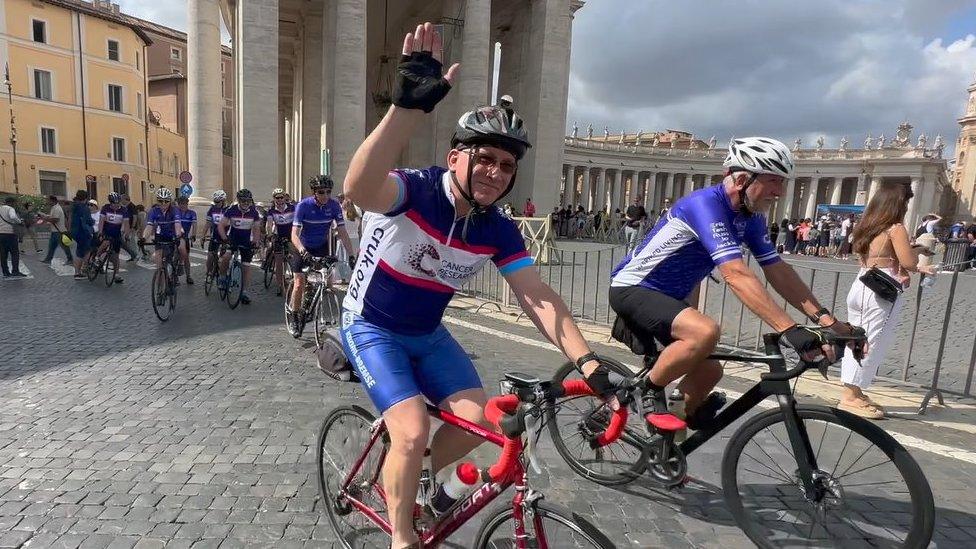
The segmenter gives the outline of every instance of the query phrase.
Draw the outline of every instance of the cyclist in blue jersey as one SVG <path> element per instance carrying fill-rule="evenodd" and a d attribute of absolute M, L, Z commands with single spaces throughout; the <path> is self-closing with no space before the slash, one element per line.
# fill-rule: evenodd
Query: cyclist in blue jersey
<path fill-rule="evenodd" d="M 157 268 L 161 268 L 162 260 L 161 250 L 165 243 L 175 243 L 182 235 L 182 228 L 176 209 L 172 206 L 173 194 L 169 188 L 161 187 L 156 191 L 157 204 L 152 207 L 147 216 L 144 238 L 148 240 L 153 234 L 154 246 L 153 260 Z"/>
<path fill-rule="evenodd" d="M 176 199 L 177 211 L 180 217 L 180 222 L 183 230 L 183 234 L 180 240 L 180 252 L 185 271 L 186 281 L 188 285 L 194 284 L 190 270 L 189 251 L 195 239 L 197 220 L 197 215 L 195 211 L 188 206 L 188 196 L 181 195 Z"/>
<path fill-rule="evenodd" d="M 128 237 L 131 220 L 129 210 L 120 204 L 121 196 L 115 192 L 110 192 L 107 198 L 108 203 L 102 208 L 97 230 L 102 237 L 102 242 L 96 255 L 111 245 L 111 253 L 110 260 L 115 266 L 118 272 L 119 256 L 123 239 Z M 116 275 L 115 282 L 119 283 L 123 282 L 122 277 Z"/>
<path fill-rule="evenodd" d="M 237 202 L 225 211 L 217 228 L 221 242 L 226 242 L 230 248 L 220 257 L 219 268 L 221 277 L 217 284 L 226 287 L 227 282 L 226 277 L 231 256 L 231 251 L 235 249 L 239 252 L 241 263 L 246 266 L 242 270 L 242 285 L 246 290 L 249 279 L 249 269 L 245 268 L 253 260 L 254 248 L 259 239 L 260 225 L 260 215 L 255 207 L 252 193 L 247 189 L 241 189 L 236 194 Z M 246 293 L 242 293 L 240 302 L 246 305 L 250 303 L 250 298 Z"/>
<path fill-rule="evenodd" d="M 275 236 L 273 245 L 275 253 L 275 276 L 278 289 L 276 294 L 280 297 L 284 284 L 284 263 L 290 256 L 289 244 L 290 242 L 295 212 L 295 207 L 287 202 L 287 196 L 283 189 L 277 188 L 272 191 L 273 204 L 268 211 L 268 234 Z"/>
<path fill-rule="evenodd" d="M 522 119 L 510 108 L 483 105 L 460 116 L 446 160 L 446 168 L 393 169 L 414 134 L 433 122 L 427 115 L 448 92 L 457 75 L 458 65 L 451 66 L 444 75 L 441 60 L 442 41 L 430 22 L 405 37 L 393 105 L 354 155 L 345 179 L 344 194 L 365 211 L 359 255 L 343 305 L 340 333 L 346 355 L 355 367 L 367 393 L 386 421 L 391 441 L 382 476 L 392 531 L 392 549 L 420 546 L 413 527 L 413 509 L 430 426 L 425 400 L 468 420 L 485 424 L 483 412 L 487 397 L 471 359 L 442 324 L 442 316 L 454 292 L 491 261 L 507 281 L 525 311 L 541 332 L 589 375 L 588 381 L 603 393 L 611 385 L 606 375 L 594 374 L 599 364 L 559 296 L 542 281 L 516 225 L 494 205 L 514 187 L 518 163 L 530 145 Z M 451 426 L 441 425 L 431 441 L 431 466 L 434 472 L 468 453 L 479 442 Z"/>
<path fill-rule="evenodd" d="M 618 316 L 613 331 L 636 339 L 644 349 L 653 351 L 659 342 L 664 346 L 649 376 L 656 413 L 667 412 L 664 387 L 684 375 L 678 387 L 686 395 L 685 406 L 690 428 L 705 426 L 724 403 L 724 395 L 711 392 L 723 374 L 720 362 L 706 359 L 720 340 L 720 326 L 695 308 L 699 284 L 716 268 L 739 299 L 768 325 L 784 335 L 784 342 L 810 361 L 822 353 L 831 361 L 836 359 L 834 350 L 822 342 L 818 333 L 799 326 L 776 302 L 743 259 L 742 245 L 750 248 L 769 283 L 782 297 L 816 323 L 844 334 L 850 333 L 850 325 L 838 321 L 815 297 L 793 269 L 780 259 L 768 234 L 765 213 L 783 192 L 784 181 L 793 176 L 794 164 L 790 150 L 780 142 L 763 136 L 732 140 L 724 166 L 727 172 L 722 183 L 694 192 L 676 202 L 639 244 L 611 273 L 610 304 Z"/>
<path fill-rule="evenodd" d="M 209 238 L 208 255 L 208 263 L 210 255 L 216 257 L 219 251 L 221 240 L 218 230 L 218 226 L 220 223 L 226 210 L 226 193 L 222 190 L 218 190 L 213 193 L 212 198 L 212 204 L 206 213 L 205 220 L 205 225 L 201 242 L 202 249 Z"/>
<path fill-rule="evenodd" d="M 346 250 L 353 250 L 345 225 L 340 203 L 331 197 L 334 185 L 332 179 L 324 175 L 312 177 L 309 183 L 313 195 L 302 200 L 295 206 L 290 237 L 295 250 L 290 259 L 294 279 L 289 311 L 299 311 L 307 277 L 303 271 L 311 257 L 324 257 L 334 255 L 331 246 L 331 230 L 334 225 Z M 296 315 L 291 315 L 292 323 L 288 328 L 291 334 L 297 338 L 299 320 Z M 348 258 L 350 266 L 355 259 L 356 254 L 352 253 Z"/>

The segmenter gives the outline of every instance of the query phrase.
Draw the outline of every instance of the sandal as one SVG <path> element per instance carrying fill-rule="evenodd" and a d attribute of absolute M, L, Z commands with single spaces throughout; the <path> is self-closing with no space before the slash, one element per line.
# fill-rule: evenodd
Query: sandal
<path fill-rule="evenodd" d="M 884 416 L 883 410 L 877 408 L 868 402 L 864 402 L 863 404 L 851 404 L 843 402 L 839 402 L 837 408 L 841 410 L 845 411 L 866 419 L 882 419 Z"/>
<path fill-rule="evenodd" d="M 872 400 L 871 398 L 866 395 L 865 394 L 865 398 L 870 406 L 874 408 L 883 414 L 885 414 L 886 413 L 885 408 L 881 405 Z"/>

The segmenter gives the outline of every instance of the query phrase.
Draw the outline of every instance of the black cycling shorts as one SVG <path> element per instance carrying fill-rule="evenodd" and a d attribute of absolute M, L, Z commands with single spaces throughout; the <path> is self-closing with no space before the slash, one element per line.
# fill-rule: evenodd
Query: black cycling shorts
<path fill-rule="evenodd" d="M 219 254 L 220 250 L 221 242 L 219 238 L 215 237 L 210 238 L 208 245 L 208 253 Z"/>
<path fill-rule="evenodd" d="M 119 253 L 121 249 L 122 241 L 122 237 L 120 236 L 107 235 L 102 238 L 108 240 L 110 244 L 110 250 L 114 253 Z"/>
<path fill-rule="evenodd" d="M 230 242 L 228 245 L 228 251 L 232 251 L 236 249 L 239 252 L 241 263 L 248 264 L 253 260 L 254 250 L 253 246 L 249 243 L 238 243 Z"/>
<path fill-rule="evenodd" d="M 663 293 L 640 286 L 631 286 L 627 287 L 610 287 L 609 304 L 626 326 L 648 351 L 657 348 L 657 342 L 666 346 L 674 341 L 671 331 L 674 320 L 681 312 L 690 307 L 686 301 L 678 300 Z"/>
<path fill-rule="evenodd" d="M 309 265 L 309 262 L 305 261 L 302 256 L 295 251 L 289 258 L 289 262 L 294 273 L 301 273 L 303 269 Z M 328 243 L 315 248 L 306 248 L 306 250 L 312 257 L 326 257 L 332 255 Z"/>

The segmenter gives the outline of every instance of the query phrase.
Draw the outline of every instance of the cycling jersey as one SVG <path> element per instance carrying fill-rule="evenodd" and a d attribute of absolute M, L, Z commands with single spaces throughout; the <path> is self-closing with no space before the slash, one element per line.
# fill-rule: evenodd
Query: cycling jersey
<path fill-rule="evenodd" d="M 175 226 L 179 218 L 174 207 L 171 206 L 165 213 L 159 205 L 154 205 L 151 209 L 147 217 L 146 225 L 153 225 L 155 229 L 156 239 L 171 240 L 176 238 L 176 231 Z"/>
<path fill-rule="evenodd" d="M 289 204 L 287 204 L 282 212 L 275 208 L 268 209 L 268 214 L 274 221 L 276 232 L 281 238 L 289 239 L 290 237 L 295 216 L 295 207 Z"/>
<path fill-rule="evenodd" d="M 193 225 L 197 220 L 197 213 L 192 209 L 188 208 L 185 210 L 177 210 L 180 215 L 180 220 L 184 233 L 184 237 L 188 238 Z"/>
<path fill-rule="evenodd" d="M 490 258 L 503 275 L 509 275 L 534 263 L 525 248 L 523 238 L 515 224 L 494 207 L 483 214 L 472 215 L 469 220 L 457 219 L 449 171 L 436 166 L 424 170 L 400 169 L 390 173 L 399 184 L 399 197 L 393 209 L 385 215 L 369 213 L 364 217 L 359 256 L 343 305 L 344 309 L 356 313 L 372 324 L 399 334 L 418 335 L 431 333 L 440 325 L 443 313 L 455 291 L 480 270 Z M 461 237 L 466 220 L 469 225 L 465 242 Z"/>
<path fill-rule="evenodd" d="M 217 228 L 217 227 L 222 219 L 226 208 L 213 205 L 208 210 L 206 214 L 206 220 L 212 224 L 212 240 L 216 241 L 221 240 Z"/>
<path fill-rule="evenodd" d="M 130 219 L 129 211 L 123 207 L 119 207 L 115 210 L 109 205 L 105 205 L 101 211 L 101 215 L 104 220 L 102 228 L 103 235 L 111 237 L 120 237 L 123 224 L 125 220 Z"/>
<path fill-rule="evenodd" d="M 260 214 L 253 206 L 244 212 L 238 204 L 234 204 L 224 212 L 224 217 L 229 219 L 230 226 L 227 232 L 229 241 L 235 245 L 248 244 L 251 242 L 251 233 L 253 225 L 260 222 Z"/>
<path fill-rule="evenodd" d="M 612 271 L 611 287 L 642 286 L 665 294 L 679 300 L 685 300 L 697 284 L 710 274 L 714 267 L 729 261 L 743 258 L 741 246 L 746 244 L 762 267 L 781 261 L 768 234 L 766 216 L 758 214 L 747 216 L 733 210 L 723 185 L 719 184 L 694 192 L 678 201 L 658 222 L 632 254 L 627 255 Z"/>
<path fill-rule="evenodd" d="M 335 199 L 330 199 L 323 205 L 318 204 L 314 196 L 303 199 L 296 205 L 292 225 L 302 228 L 299 238 L 303 246 L 307 248 L 318 248 L 324 245 L 328 240 L 329 232 L 334 221 L 337 226 L 345 226 L 340 204 Z"/>

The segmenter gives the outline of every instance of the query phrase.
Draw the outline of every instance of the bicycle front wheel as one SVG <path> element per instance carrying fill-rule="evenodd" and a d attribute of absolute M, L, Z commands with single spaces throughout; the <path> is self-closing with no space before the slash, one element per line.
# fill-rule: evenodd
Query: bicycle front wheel
<path fill-rule="evenodd" d="M 243 269 L 242 265 L 238 260 L 234 259 L 229 266 L 227 285 L 227 303 L 230 309 L 235 309 L 239 304 L 244 291 L 243 282 Z"/>
<path fill-rule="evenodd" d="M 100 256 L 96 255 L 92 256 L 90 260 L 86 262 L 86 272 L 89 282 L 93 281 L 97 278 L 100 273 L 99 264 Z"/>
<path fill-rule="evenodd" d="M 535 512 L 531 519 L 525 521 L 524 526 L 529 540 L 535 542 L 525 545 L 542 549 L 583 548 L 612 549 L 616 546 L 598 529 L 583 517 L 566 509 L 543 500 L 535 502 Z M 521 546 L 516 538 L 514 512 L 510 506 L 499 510 L 484 522 L 473 546 L 480 549 L 513 549 Z"/>
<path fill-rule="evenodd" d="M 208 253 L 207 265 L 207 269 L 205 277 L 204 286 L 205 295 L 209 296 L 218 275 L 216 255 Z"/>
<path fill-rule="evenodd" d="M 114 284 L 119 268 L 119 261 L 117 256 L 114 256 L 111 260 L 107 260 L 104 266 L 104 279 L 106 287 L 110 287 Z"/>
<path fill-rule="evenodd" d="M 326 287 L 322 289 L 316 302 L 314 318 L 315 340 L 317 346 L 321 348 L 325 341 L 326 335 L 328 330 L 337 326 L 339 321 L 340 309 L 340 303 L 335 291 L 331 288 Z"/>
<path fill-rule="evenodd" d="M 559 401 L 556 406 L 547 410 L 547 420 L 551 437 L 559 454 L 575 472 L 601 485 L 610 486 L 625 484 L 634 480 L 642 474 L 648 462 L 649 436 L 642 417 L 632 408 L 627 419 L 627 426 L 619 439 L 610 444 L 597 448 L 592 448 L 589 442 L 607 429 L 611 415 L 609 407 L 595 396 L 573 396 Z M 581 375 L 573 363 L 566 363 L 554 374 L 553 383 L 559 384 L 568 379 L 581 379 Z M 612 372 L 630 378 L 635 373 L 622 363 L 605 358 L 600 358 Z"/>
<path fill-rule="evenodd" d="M 371 447 L 345 490 L 341 490 L 343 482 L 367 447 L 371 437 L 371 428 L 374 418 L 369 412 L 358 406 L 341 406 L 332 411 L 322 425 L 318 439 L 317 458 L 318 480 L 327 514 L 341 546 L 348 549 L 370 548 L 385 549 L 390 546 L 390 537 L 384 530 L 348 502 L 347 497 L 353 497 L 367 505 L 381 515 L 386 515 L 386 505 L 379 486 L 381 469 L 384 462 L 388 446 L 385 434 Z"/>
<path fill-rule="evenodd" d="M 152 307 L 159 320 L 165 322 L 171 317 L 172 309 L 167 305 L 168 295 L 168 282 L 170 278 L 168 271 L 170 266 L 165 262 L 161 268 L 156 270 L 154 274 L 151 286 L 151 293 Z"/>
<path fill-rule="evenodd" d="M 275 265 L 275 254 L 269 252 L 265 257 L 262 263 L 263 278 L 263 282 L 265 289 L 269 289 L 273 280 L 274 280 L 276 272 Z"/>
<path fill-rule="evenodd" d="M 758 547 L 841 547 L 856 546 L 917 548 L 928 547 L 935 521 L 933 496 L 924 474 L 905 448 L 878 426 L 854 415 L 829 407 L 802 405 L 796 408 L 800 426 L 807 434 L 816 459 L 816 469 L 813 473 L 817 494 L 809 496 L 805 493 L 782 410 L 778 408 L 761 413 L 748 420 L 731 438 L 722 461 L 722 480 L 725 499 L 740 528 Z"/>

